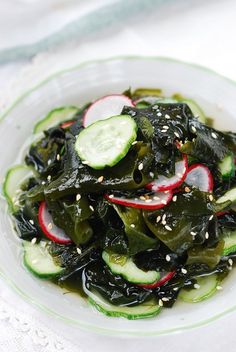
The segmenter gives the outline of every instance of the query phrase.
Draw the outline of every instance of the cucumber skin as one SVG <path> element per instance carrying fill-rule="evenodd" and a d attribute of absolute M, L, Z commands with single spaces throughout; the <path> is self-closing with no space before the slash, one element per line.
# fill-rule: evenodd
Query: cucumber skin
<path fill-rule="evenodd" d="M 107 316 L 112 317 L 122 317 L 127 319 L 130 320 L 142 319 L 149 318 L 153 317 L 159 314 L 161 310 L 161 307 L 157 305 L 152 307 L 155 308 L 157 308 L 152 311 L 154 312 L 150 312 L 142 314 L 135 314 L 122 312 L 110 311 L 107 310 L 97 303 L 91 298 L 89 296 L 88 301 L 92 306 L 93 306 L 100 312 Z"/>
<path fill-rule="evenodd" d="M 228 155 L 222 160 L 223 161 L 219 163 L 219 169 L 221 173 L 222 177 L 224 180 L 232 177 L 235 175 L 235 167 L 233 155 Z M 227 162 L 227 159 L 230 158 L 231 164 L 230 162 L 231 166 L 231 169 L 226 172 L 225 173 L 223 169 L 224 167 L 224 162 Z"/>
<path fill-rule="evenodd" d="M 36 134 L 44 131 L 46 129 L 41 129 L 40 126 L 45 124 L 45 122 L 49 121 L 53 113 L 60 112 L 66 109 L 74 109 L 75 111 L 74 115 L 69 117 L 68 119 L 66 118 L 61 121 L 56 122 L 55 125 L 62 123 L 71 119 L 72 119 L 79 110 L 79 108 L 75 106 L 68 106 L 66 107 L 59 107 L 52 110 L 42 119 L 36 123 L 33 130 L 33 134 Z M 49 126 L 47 129 L 50 128 Z"/>
<path fill-rule="evenodd" d="M 223 251 L 223 255 L 226 256 L 234 252 L 236 252 L 236 244 L 228 248 L 225 248 Z"/>

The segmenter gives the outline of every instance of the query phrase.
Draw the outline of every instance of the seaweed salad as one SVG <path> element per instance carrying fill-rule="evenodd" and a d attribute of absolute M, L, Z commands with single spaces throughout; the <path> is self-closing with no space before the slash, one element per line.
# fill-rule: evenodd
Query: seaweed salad
<path fill-rule="evenodd" d="M 123 93 L 105 96 L 80 108 L 73 106 L 56 108 L 36 124 L 33 131 L 34 141 L 29 147 L 21 165 L 15 165 L 7 172 L 4 183 L 4 192 L 17 234 L 22 241 L 24 266 L 33 274 L 39 278 L 48 280 L 72 292 L 76 292 L 87 298 L 87 302 L 108 316 L 136 319 L 156 316 L 163 308 L 171 308 L 178 299 L 187 302 L 199 302 L 211 296 L 222 288 L 222 282 L 232 269 L 236 258 L 236 188 L 235 164 L 236 150 L 236 133 L 215 130 L 212 118 L 207 118 L 201 108 L 193 101 L 177 94 L 171 97 L 163 97 L 160 90 L 139 88 L 134 91 L 128 90 Z"/>

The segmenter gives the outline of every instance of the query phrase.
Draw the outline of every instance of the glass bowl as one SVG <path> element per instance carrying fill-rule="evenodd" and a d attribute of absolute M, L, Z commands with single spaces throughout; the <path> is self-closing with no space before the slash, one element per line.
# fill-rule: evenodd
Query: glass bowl
<path fill-rule="evenodd" d="M 128 88 L 146 87 L 161 88 L 166 96 L 178 93 L 195 100 L 202 106 L 206 114 L 215 118 L 216 127 L 227 130 L 234 130 L 236 115 L 236 87 L 235 83 L 205 68 L 166 58 L 123 57 L 99 61 L 90 62 L 59 72 L 25 94 L 15 102 L 1 118 L 0 123 L 1 146 L 0 161 L 0 176 L 2 182 L 7 169 L 14 164 L 22 162 L 26 144 L 35 123 L 53 108 L 69 104 L 81 106 L 86 102 L 106 94 L 119 93 Z M 0 230 L 2 237 L 0 252 L 0 275 L 26 300 L 31 304 L 63 320 L 65 324 L 71 324 L 77 327 L 112 335 L 122 335 L 141 336 L 167 334 L 192 328 L 206 324 L 226 314 L 235 310 L 236 280 L 236 270 L 232 270 L 231 274 L 223 283 L 224 290 L 218 292 L 210 299 L 197 304 L 189 304 L 178 301 L 172 309 L 164 309 L 157 317 L 148 319 L 131 321 L 120 318 L 113 318 L 107 317 L 96 311 L 83 299 L 77 295 L 71 293 L 65 295 L 62 289 L 48 282 L 36 278 L 26 271 L 22 264 L 22 253 L 21 244 L 15 233 L 8 213 L 5 199 L 2 197 L 0 203 Z"/>

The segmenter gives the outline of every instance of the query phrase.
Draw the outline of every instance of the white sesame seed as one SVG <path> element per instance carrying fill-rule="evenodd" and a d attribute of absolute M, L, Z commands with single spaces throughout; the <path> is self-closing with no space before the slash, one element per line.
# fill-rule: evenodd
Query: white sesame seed
<path fill-rule="evenodd" d="M 184 189 L 186 193 L 189 193 L 190 192 L 190 188 L 189 187 L 185 187 Z"/>
<path fill-rule="evenodd" d="M 173 288 L 174 291 L 178 291 L 179 289 L 180 288 L 177 287 Z"/>
<path fill-rule="evenodd" d="M 41 184 L 44 185 L 47 183 L 44 181 L 42 181 Z"/>
<path fill-rule="evenodd" d="M 196 236 L 197 234 L 197 233 L 192 231 L 189 233 L 193 236 Z"/>
<path fill-rule="evenodd" d="M 177 138 L 181 138 L 180 137 L 179 133 L 175 131 L 174 133 Z"/>
<path fill-rule="evenodd" d="M 222 286 L 218 285 L 216 287 L 217 290 L 222 290 L 224 288 Z"/>
<path fill-rule="evenodd" d="M 193 133 L 196 133 L 196 129 L 193 125 L 191 128 L 191 129 Z"/>
<path fill-rule="evenodd" d="M 157 196 L 154 196 L 153 199 L 155 200 L 159 200 L 161 199 Z"/>
<path fill-rule="evenodd" d="M 166 221 L 164 220 L 162 220 L 162 225 L 166 225 Z"/>
<path fill-rule="evenodd" d="M 166 260 L 168 263 L 171 259 L 172 258 L 168 255 L 166 255 Z"/>
<path fill-rule="evenodd" d="M 138 170 L 140 170 L 140 172 L 143 168 L 143 163 L 140 163 L 138 166 Z"/>
<path fill-rule="evenodd" d="M 161 218 L 161 216 L 157 216 L 156 221 L 156 223 L 160 222 Z"/>
<path fill-rule="evenodd" d="M 52 223 L 49 223 L 48 226 L 47 226 L 49 230 L 51 230 L 53 226 Z"/>
<path fill-rule="evenodd" d="M 161 117 L 159 116 L 162 116 L 162 114 L 163 113 L 159 112 L 158 111 L 157 116 Z"/>
<path fill-rule="evenodd" d="M 135 228 L 135 224 L 131 224 L 130 227 Z"/>
<path fill-rule="evenodd" d="M 168 194 L 170 192 L 167 190 L 163 192 L 166 194 Z"/>
<path fill-rule="evenodd" d="M 86 164 L 84 165 L 89 164 L 89 161 L 85 160 L 81 162 L 83 163 L 81 164 Z"/>
<path fill-rule="evenodd" d="M 162 217 L 162 220 L 165 221 L 166 219 L 166 215 L 165 213 Z"/>
<path fill-rule="evenodd" d="M 166 205 L 167 203 L 167 201 L 163 200 L 162 199 L 162 204 Z"/>
<path fill-rule="evenodd" d="M 177 201 L 177 196 L 175 196 L 177 195 L 173 196 L 172 201 L 175 202 Z"/>
<path fill-rule="evenodd" d="M 35 244 L 37 240 L 37 238 L 35 236 L 31 241 L 32 244 Z"/>
<path fill-rule="evenodd" d="M 172 228 L 170 226 L 166 225 L 165 224 L 165 229 L 169 231 L 172 231 Z"/>
<path fill-rule="evenodd" d="M 187 270 L 184 268 L 182 268 L 181 271 L 183 274 L 187 274 Z"/>
<path fill-rule="evenodd" d="M 194 287 L 195 289 L 199 289 L 200 287 L 200 285 L 196 283 L 195 282 Z"/>
<path fill-rule="evenodd" d="M 50 176 L 52 175 L 48 175 L 47 178 L 48 181 L 50 181 L 52 177 Z"/>
<path fill-rule="evenodd" d="M 50 165 L 52 161 L 51 160 L 50 158 L 47 163 L 49 165 Z"/>
<path fill-rule="evenodd" d="M 214 139 L 217 139 L 217 135 L 213 132 L 211 134 Z"/>
<path fill-rule="evenodd" d="M 151 172 L 149 173 L 150 177 L 154 178 L 154 174 L 155 173 Z"/>
<path fill-rule="evenodd" d="M 207 231 L 205 234 L 205 238 L 208 239 L 209 237 L 209 233 Z"/>
<path fill-rule="evenodd" d="M 135 141 L 131 144 L 133 145 L 137 144 L 137 141 Z"/>
<path fill-rule="evenodd" d="M 34 225 L 34 221 L 31 219 L 29 220 L 30 224 Z"/>
<path fill-rule="evenodd" d="M 145 202 L 148 203 L 152 202 L 152 199 L 145 199 Z"/>
<path fill-rule="evenodd" d="M 94 210 L 94 209 L 92 205 L 89 205 L 89 207 L 93 212 Z"/>
<path fill-rule="evenodd" d="M 156 110 L 160 107 L 157 105 L 153 105 L 152 109 L 155 110 Z"/>
<path fill-rule="evenodd" d="M 228 262 L 232 267 L 233 263 L 233 260 L 230 258 L 228 261 Z"/>
<path fill-rule="evenodd" d="M 103 181 L 104 177 L 105 176 L 101 176 L 98 178 L 98 182 L 101 183 Z"/>
<path fill-rule="evenodd" d="M 209 217 L 209 221 L 211 221 L 213 219 L 214 215 L 212 215 Z"/>
<path fill-rule="evenodd" d="M 77 194 L 76 197 L 76 201 L 79 201 L 81 199 L 81 195 L 79 194 Z"/>
<path fill-rule="evenodd" d="M 114 195 L 112 194 L 108 196 L 110 197 L 108 198 L 114 198 Z"/>
<path fill-rule="evenodd" d="M 165 114 L 165 118 L 168 119 L 170 119 L 170 116 L 167 114 Z"/>
<path fill-rule="evenodd" d="M 166 129 L 162 129 L 164 130 L 162 130 L 160 131 L 164 133 L 168 131 Z"/>
<path fill-rule="evenodd" d="M 76 249 L 78 254 L 80 255 L 82 252 L 80 248 L 78 246 Z"/>
<path fill-rule="evenodd" d="M 163 306 L 163 302 L 162 299 L 159 299 L 159 303 L 158 301 L 159 305 L 160 306 L 162 307 Z"/>
<path fill-rule="evenodd" d="M 177 118 L 181 119 L 183 118 L 179 115 L 176 115 Z"/>
<path fill-rule="evenodd" d="M 169 127 L 170 126 L 165 125 L 164 127 L 163 125 L 163 129 L 167 129 L 168 131 Z"/>
<path fill-rule="evenodd" d="M 138 197 L 141 198 L 139 199 L 145 201 L 147 199 L 143 196 Z"/>
<path fill-rule="evenodd" d="M 213 201 L 213 196 L 211 195 L 209 195 L 209 200 L 212 201 Z"/>
<path fill-rule="evenodd" d="M 60 154 L 57 154 L 56 160 L 57 159 L 59 162 L 60 158 Z"/>
<path fill-rule="evenodd" d="M 168 302 L 169 300 L 169 298 L 167 297 L 163 297 L 162 300 L 164 302 Z"/>

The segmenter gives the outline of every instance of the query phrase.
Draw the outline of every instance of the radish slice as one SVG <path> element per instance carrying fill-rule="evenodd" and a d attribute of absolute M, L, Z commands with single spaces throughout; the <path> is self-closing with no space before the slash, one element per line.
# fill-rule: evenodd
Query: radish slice
<path fill-rule="evenodd" d="M 171 201 L 172 197 L 172 193 L 171 191 L 167 191 L 165 192 L 157 192 L 150 196 L 142 196 L 138 198 L 134 198 L 116 197 L 113 195 L 105 195 L 104 197 L 109 201 L 113 203 L 122 205 L 135 208 L 147 209 L 148 210 L 153 210 L 161 208 L 168 204 Z M 142 199 L 142 198 L 146 198 L 147 199 Z"/>
<path fill-rule="evenodd" d="M 186 179 L 185 180 L 186 184 L 193 186 L 204 192 L 212 192 L 213 190 L 213 178 L 211 173 L 209 169 L 205 165 L 199 164 L 194 164 L 189 168 Z"/>
<path fill-rule="evenodd" d="M 138 286 L 149 289 L 151 289 L 162 286 L 162 285 L 168 281 L 175 275 L 175 271 L 171 271 L 173 272 L 170 272 L 163 276 L 162 278 L 155 282 L 151 284 L 138 284 Z"/>
<path fill-rule="evenodd" d="M 157 179 L 146 185 L 146 189 L 150 189 L 155 192 L 160 191 L 164 191 L 171 190 L 180 186 L 184 181 L 186 177 L 188 168 L 188 163 L 187 156 L 183 154 L 183 160 L 179 161 L 175 163 L 175 174 L 174 176 L 169 178 L 165 176 L 161 175 L 159 175 Z"/>
<path fill-rule="evenodd" d="M 75 121 L 68 121 L 63 123 L 62 123 L 60 127 L 64 129 L 65 129 L 71 126 Z"/>
<path fill-rule="evenodd" d="M 40 226 L 42 230 L 46 237 L 47 237 L 51 240 L 57 243 L 63 244 L 67 244 L 72 242 L 71 240 L 62 229 L 56 226 L 53 222 L 52 216 L 51 215 L 48 210 L 45 202 L 40 203 L 38 218 Z"/>
<path fill-rule="evenodd" d="M 113 116 L 120 115 L 122 110 L 124 106 L 134 106 L 134 105 L 131 99 L 126 96 L 118 94 L 114 94 L 112 95 L 108 95 L 98 99 L 89 107 L 85 113 L 83 120 L 83 126 L 86 127 L 99 120 L 103 120 Z"/>

